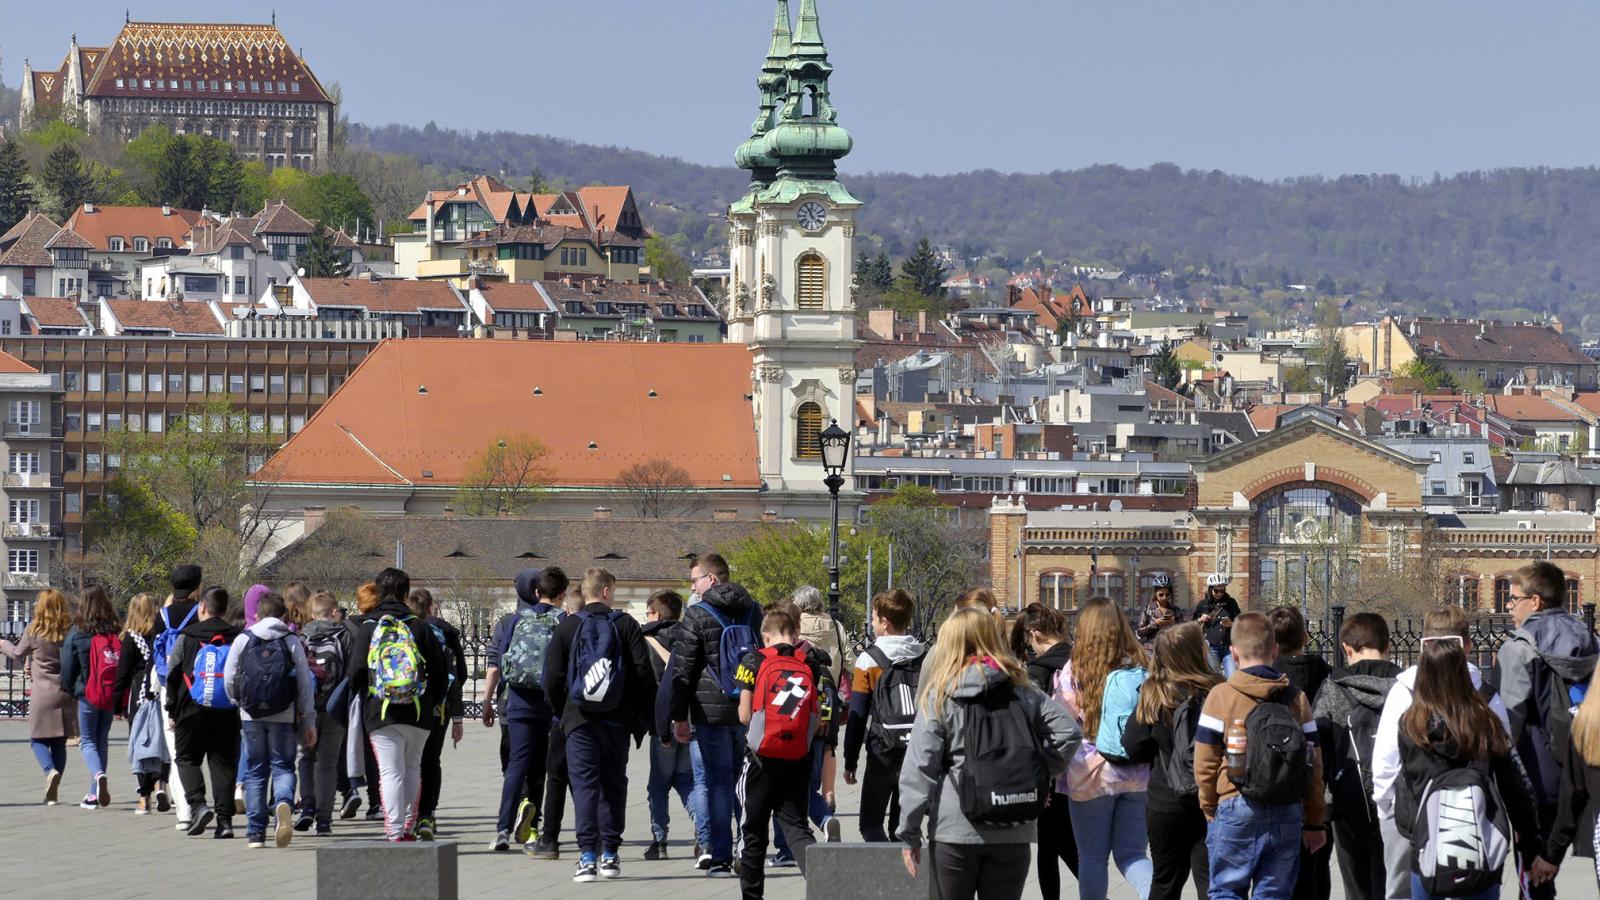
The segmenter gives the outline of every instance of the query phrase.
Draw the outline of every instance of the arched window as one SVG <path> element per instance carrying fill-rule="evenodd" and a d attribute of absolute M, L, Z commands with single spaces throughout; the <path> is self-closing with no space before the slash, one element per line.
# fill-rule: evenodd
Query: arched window
<path fill-rule="evenodd" d="M 1127 608 L 1127 599 L 1126 580 L 1123 572 L 1102 570 L 1089 578 L 1087 589 L 1089 598 L 1103 596 L 1109 598 L 1120 607 Z"/>
<path fill-rule="evenodd" d="M 1498 576 L 1493 583 L 1493 595 L 1494 613 L 1503 615 L 1510 613 L 1511 599 L 1511 582 L 1508 576 Z"/>
<path fill-rule="evenodd" d="M 1075 580 L 1073 574 L 1062 572 L 1047 572 L 1040 575 L 1040 589 L 1039 602 L 1047 607 L 1062 611 L 1076 609 Z"/>
<path fill-rule="evenodd" d="M 820 434 L 823 428 L 822 421 L 823 416 L 821 406 L 815 402 L 801 403 L 796 412 L 796 458 L 821 460 Z"/>
<path fill-rule="evenodd" d="M 798 270 L 796 298 L 798 308 L 802 310 L 820 310 L 825 308 L 826 292 L 826 264 L 821 256 L 814 254 L 807 254 L 798 261 Z"/>

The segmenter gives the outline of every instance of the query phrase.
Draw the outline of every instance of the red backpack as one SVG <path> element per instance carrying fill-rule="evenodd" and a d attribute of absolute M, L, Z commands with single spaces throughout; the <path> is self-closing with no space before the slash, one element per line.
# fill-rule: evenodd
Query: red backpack
<path fill-rule="evenodd" d="M 748 744 L 758 757 L 798 761 L 809 754 L 817 731 L 820 714 L 820 700 L 815 676 L 805 659 L 805 652 L 797 648 L 786 654 L 773 646 L 759 650 L 763 660 L 754 688 L 752 700 L 752 717 L 748 734 Z"/>
<path fill-rule="evenodd" d="M 97 634 L 92 637 L 90 643 L 85 699 L 93 706 L 101 710 L 112 711 L 116 704 L 115 689 L 121 649 L 121 642 L 118 635 L 113 632 Z"/>

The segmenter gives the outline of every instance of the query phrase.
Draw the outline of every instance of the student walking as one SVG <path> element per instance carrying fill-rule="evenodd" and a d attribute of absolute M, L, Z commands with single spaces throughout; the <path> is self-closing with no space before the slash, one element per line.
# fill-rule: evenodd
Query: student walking
<path fill-rule="evenodd" d="M 1600 808 L 1592 805 L 1600 796 L 1600 672 L 1590 680 L 1584 699 L 1573 716 L 1571 740 L 1566 747 L 1562 763 L 1563 783 L 1557 815 L 1551 828 L 1546 849 L 1533 866 L 1531 877 L 1542 882 L 1553 878 L 1569 847 L 1587 842 L 1594 847 L 1594 835 L 1600 831 Z M 1598 884 L 1600 884 L 1600 853 L 1592 862 Z"/>
<path fill-rule="evenodd" d="M 1234 674 L 1207 694 L 1196 733 L 1195 774 L 1200 806 L 1209 821 L 1207 838 L 1211 900 L 1288 900 L 1298 873 L 1301 846 L 1314 852 L 1325 844 L 1323 782 L 1310 701 L 1274 666 L 1278 653 L 1274 631 L 1266 615 L 1252 612 L 1239 615 L 1232 624 L 1230 649 L 1238 667 Z"/>
<path fill-rule="evenodd" d="M 410 592 L 408 603 L 414 614 L 424 619 L 433 630 L 447 659 L 447 687 L 440 708 L 430 712 L 429 736 L 424 748 L 422 763 L 422 787 L 415 833 L 419 840 L 432 841 L 438 828 L 435 816 L 442 785 L 442 755 L 447 731 L 456 747 L 465 733 L 462 695 L 467 676 L 466 662 L 460 630 L 438 615 L 438 606 L 431 593 L 425 589 L 416 588 Z"/>
<path fill-rule="evenodd" d="M 1157 573 L 1151 576 L 1152 588 L 1152 598 L 1142 609 L 1134 632 L 1147 651 L 1153 648 L 1156 637 L 1165 629 L 1182 622 L 1184 618 L 1183 611 L 1175 605 L 1171 577 L 1164 573 Z"/>
<path fill-rule="evenodd" d="M 1152 864 L 1150 900 L 1179 900 L 1186 882 L 1192 878 L 1197 894 L 1204 898 L 1209 893 L 1209 863 L 1206 843 L 1207 823 L 1199 804 L 1199 794 L 1194 775 L 1195 740 L 1201 710 L 1210 690 L 1223 680 L 1214 670 L 1202 628 L 1193 622 L 1164 629 L 1157 635 L 1148 676 L 1141 686 L 1137 708 L 1123 735 L 1130 759 L 1151 765 L 1145 821 Z"/>
<path fill-rule="evenodd" d="M 543 679 L 565 734 L 573 803 L 575 836 L 581 852 L 573 880 L 578 883 L 592 883 L 597 877 L 616 878 L 621 876 L 619 855 L 627 798 L 627 763 L 629 738 L 641 738 L 648 732 L 656 686 L 638 623 L 625 613 L 612 609 L 616 578 L 602 567 L 587 570 L 581 588 L 588 605 L 559 624 L 552 636 Z"/>
<path fill-rule="evenodd" d="M 1330 797 L 1329 824 L 1341 872 L 1344 895 L 1352 900 L 1383 900 L 1386 878 L 1378 812 L 1372 798 L 1374 756 L 1377 730 L 1385 700 L 1402 669 L 1388 660 L 1390 649 L 1389 627 L 1381 615 L 1362 611 L 1346 618 L 1339 634 L 1347 666 L 1332 673 L 1315 699 L 1313 711 L 1316 720 Z"/>
<path fill-rule="evenodd" d="M 378 765 L 385 838 L 393 843 L 414 838 L 421 787 L 421 761 L 428 734 L 429 714 L 443 701 L 447 685 L 448 663 L 432 627 L 412 613 L 406 602 L 411 587 L 408 574 L 391 566 L 380 572 L 374 580 L 380 600 L 361 625 L 354 643 L 350 690 L 361 702 L 362 723 Z"/>
<path fill-rule="evenodd" d="M 560 834 L 571 789 L 567 753 L 567 737 L 558 715 L 553 714 L 547 751 L 542 803 L 539 808 L 540 832 L 531 849 L 526 843 L 523 848 L 524 853 L 535 859 L 559 860 Z M 561 597 L 562 610 L 558 615 L 557 624 L 581 611 L 586 605 L 580 584 L 573 583 Z"/>
<path fill-rule="evenodd" d="M 309 747 L 318 743 L 313 681 L 302 642 L 289 630 L 286 605 L 280 595 L 270 592 L 258 600 L 257 621 L 235 639 L 225 665 L 225 684 L 229 696 L 240 709 L 243 742 L 248 748 L 249 769 L 244 773 L 248 847 L 264 848 L 270 807 L 276 847 L 286 847 L 292 838 L 296 777 L 297 738 Z"/>
<path fill-rule="evenodd" d="M 198 615 L 202 569 L 192 565 L 182 565 L 174 568 L 168 577 L 172 590 L 160 612 L 161 628 L 153 646 L 157 678 L 164 696 L 170 673 L 170 664 L 176 644 L 183 631 L 196 621 Z M 176 815 L 175 828 L 180 831 L 187 831 L 191 824 L 191 815 L 185 792 L 180 784 L 178 790 L 173 791 L 173 804 Z M 167 703 L 160 704 L 165 741 L 176 762 L 177 746 L 174 725 Z"/>
<path fill-rule="evenodd" d="M 1079 613 L 1071 660 L 1056 676 L 1055 697 L 1069 711 L 1084 736 L 1057 788 L 1066 792 L 1079 854 L 1079 897 L 1102 900 L 1108 892 L 1107 863 L 1113 860 L 1127 882 L 1141 898 L 1149 896 L 1152 868 L 1148 857 L 1145 821 L 1150 766 L 1134 762 L 1127 750 L 1125 727 L 1134 716 L 1140 687 L 1146 675 L 1147 659 L 1122 610 L 1107 597 L 1092 598 Z"/>
<path fill-rule="evenodd" d="M 61 591 L 51 588 L 40 592 L 36 597 L 31 618 L 18 643 L 0 639 L 0 650 L 14 663 L 26 663 L 30 675 L 29 732 L 30 746 L 44 777 L 43 804 L 57 805 L 60 782 L 65 770 L 67 739 L 77 736 L 78 719 L 75 701 L 70 691 L 64 688 L 61 679 L 62 646 L 71 623 L 67 599 Z"/>
<path fill-rule="evenodd" d="M 538 831 L 553 716 L 552 708 L 543 684 L 545 658 L 561 612 L 558 604 L 568 588 L 568 577 L 555 566 L 519 572 L 514 583 L 518 601 L 516 609 L 497 620 L 487 652 L 485 697 L 492 698 L 504 692 L 504 714 L 502 718 L 503 778 L 493 850 L 505 851 L 514 840 L 523 844 L 526 853 L 544 848 L 554 859 L 559 853 L 555 835 Z M 484 725 L 491 728 L 496 720 L 493 702 L 484 702 Z"/>
<path fill-rule="evenodd" d="M 349 705 L 349 716 L 347 723 L 345 759 L 350 793 L 346 795 L 341 804 L 341 819 L 351 819 L 357 815 L 362 805 L 361 792 L 365 789 L 367 812 L 364 818 L 368 821 L 382 821 L 383 810 L 380 798 L 380 781 L 376 759 L 364 725 L 364 702 L 362 697 L 347 688 L 347 701 Z M 358 587 L 356 593 L 356 614 L 346 619 L 352 633 L 352 662 L 357 650 L 355 643 L 362 625 L 375 619 L 374 614 L 382 599 L 375 582 L 366 582 Z"/>
<path fill-rule="evenodd" d="M 316 836 L 331 836 L 339 766 L 348 717 L 334 698 L 348 695 L 344 687 L 349 672 L 354 635 L 349 627 L 336 616 L 337 601 L 331 592 L 320 590 L 312 594 L 308 602 L 311 618 L 301 631 L 306 660 L 313 676 L 317 742 L 302 747 L 299 754 L 298 775 L 302 811 L 295 824 L 295 830 L 304 831 L 314 823 Z"/>
<path fill-rule="evenodd" d="M 121 650 L 121 623 L 104 589 L 93 584 L 80 595 L 74 627 L 67 634 L 63 647 L 61 678 L 77 701 L 81 752 L 90 776 L 89 789 L 80 804 L 80 808 L 91 809 L 109 806 L 110 799 L 107 772 L 109 733 L 117 708 L 115 685 Z"/>
<path fill-rule="evenodd" d="M 197 618 L 182 631 L 173 648 L 166 685 L 166 708 L 174 729 L 173 756 L 190 814 L 187 834 L 198 837 L 216 819 L 215 839 L 232 839 L 233 802 L 241 740 L 239 711 L 228 696 L 224 684 L 226 665 L 234 641 L 242 631 L 227 618 L 229 599 L 227 590 L 213 586 L 201 596 Z M 206 781 L 201 769 L 202 762 L 208 766 L 215 807 L 206 804 Z"/>
<path fill-rule="evenodd" d="M 916 606 L 911 594 L 898 588 L 875 594 L 870 613 L 875 642 L 857 657 L 852 681 L 844 749 L 845 783 L 855 785 L 861 750 L 866 749 L 866 766 L 862 778 L 858 825 L 863 841 L 888 842 L 899 831 L 900 805 L 898 788 L 901 768 L 917 713 L 916 699 L 927 652 L 925 644 L 908 634 Z M 994 619 L 982 611 L 992 629 Z"/>
<path fill-rule="evenodd" d="M 691 744 L 676 740 L 670 717 L 670 711 L 662 701 L 670 692 L 657 690 L 655 739 L 651 743 L 647 795 L 652 841 L 643 856 L 647 860 L 667 859 L 670 818 L 670 794 L 676 791 L 694 827 L 694 780 Z M 676 640 L 684 602 L 674 590 L 659 590 L 652 594 L 647 604 L 647 619 L 641 629 L 658 685 L 667 684 L 673 676 L 669 668 L 676 662 L 670 652 Z"/>
<path fill-rule="evenodd" d="M 1269 612 L 1279 653 L 1276 667 L 1289 678 L 1290 684 L 1310 700 L 1317 698 L 1332 671 L 1331 666 L 1319 656 L 1305 653 L 1309 638 L 1301 611 L 1293 607 L 1281 606 Z M 1302 848 L 1301 860 L 1292 900 L 1326 900 L 1331 894 L 1331 861 L 1334 841 L 1328 840 L 1316 853 Z M 1325 778 L 1328 757 L 1324 753 Z"/>
<path fill-rule="evenodd" d="M 1018 660 L 1027 660 L 1026 669 L 1032 684 L 1047 695 L 1053 693 L 1056 674 L 1070 662 L 1071 645 L 1066 638 L 1066 620 L 1059 612 L 1036 602 L 1029 604 L 1015 622 L 1012 635 L 1012 648 Z M 1044 900 L 1056 900 L 1060 895 L 1059 863 L 1064 863 L 1076 879 L 1079 862 L 1076 839 L 1072 827 L 1068 796 L 1052 780 L 1049 800 L 1038 821 L 1037 834 L 1037 861 L 1039 886 Z"/>
<path fill-rule="evenodd" d="M 931 881 L 941 900 L 1017 900 L 1025 889 L 1037 818 L 1044 802 L 1045 782 L 1063 770 L 1082 738 L 1071 717 L 1032 685 L 1022 665 L 1005 651 L 990 614 L 964 608 L 951 614 L 939 630 L 937 644 L 929 657 L 917 699 L 918 711 L 898 779 L 904 814 L 898 832 L 907 871 L 915 876 L 922 863 L 925 836 Z"/>
<path fill-rule="evenodd" d="M 855 664 L 855 657 L 843 626 L 827 609 L 823 592 L 812 585 L 803 585 L 794 592 L 791 599 L 800 613 L 801 640 L 826 653 L 830 660 L 830 672 L 839 693 L 840 712 L 849 700 L 849 676 Z M 840 728 L 830 728 L 829 740 L 823 754 L 815 787 L 831 815 L 835 808 L 835 786 L 837 778 L 837 746 Z M 819 823 L 830 834 L 838 830 L 837 825 L 830 825 Z M 836 833 L 827 840 L 838 840 Z"/>
<path fill-rule="evenodd" d="M 159 682 L 156 677 L 154 642 L 162 628 L 155 599 L 147 593 L 140 593 L 130 600 L 123 631 L 115 688 L 118 715 L 125 717 L 129 724 L 130 764 L 137 783 L 138 803 L 134 814 L 147 815 L 152 811 L 167 812 L 171 808 L 166 786 L 170 775 L 171 748 L 166 744 L 161 726 Z"/>

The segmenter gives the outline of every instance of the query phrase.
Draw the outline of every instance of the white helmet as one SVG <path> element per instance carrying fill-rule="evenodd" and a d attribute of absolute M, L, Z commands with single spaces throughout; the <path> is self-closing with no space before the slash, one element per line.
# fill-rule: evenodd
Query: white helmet
<path fill-rule="evenodd" d="M 1228 575 L 1218 572 L 1212 572 L 1207 579 L 1207 587 L 1226 586 L 1230 580 Z"/>
<path fill-rule="evenodd" d="M 1166 573 L 1158 573 L 1151 576 L 1151 584 L 1153 589 L 1171 588 L 1171 579 Z"/>

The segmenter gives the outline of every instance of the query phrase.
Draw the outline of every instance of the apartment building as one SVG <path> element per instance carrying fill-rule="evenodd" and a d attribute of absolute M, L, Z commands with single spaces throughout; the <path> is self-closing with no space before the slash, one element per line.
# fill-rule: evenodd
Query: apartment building
<path fill-rule="evenodd" d="M 9 354 L 0 353 L 0 403 L 6 414 L 0 433 L 0 450 L 7 464 L 0 485 L 7 516 L 0 528 L 0 550 L 6 563 L 0 581 L 6 600 L 6 621 L 27 620 L 34 594 L 48 582 L 51 566 L 62 542 L 62 510 L 60 468 L 62 461 L 62 388 L 59 376 L 44 373 Z"/>

